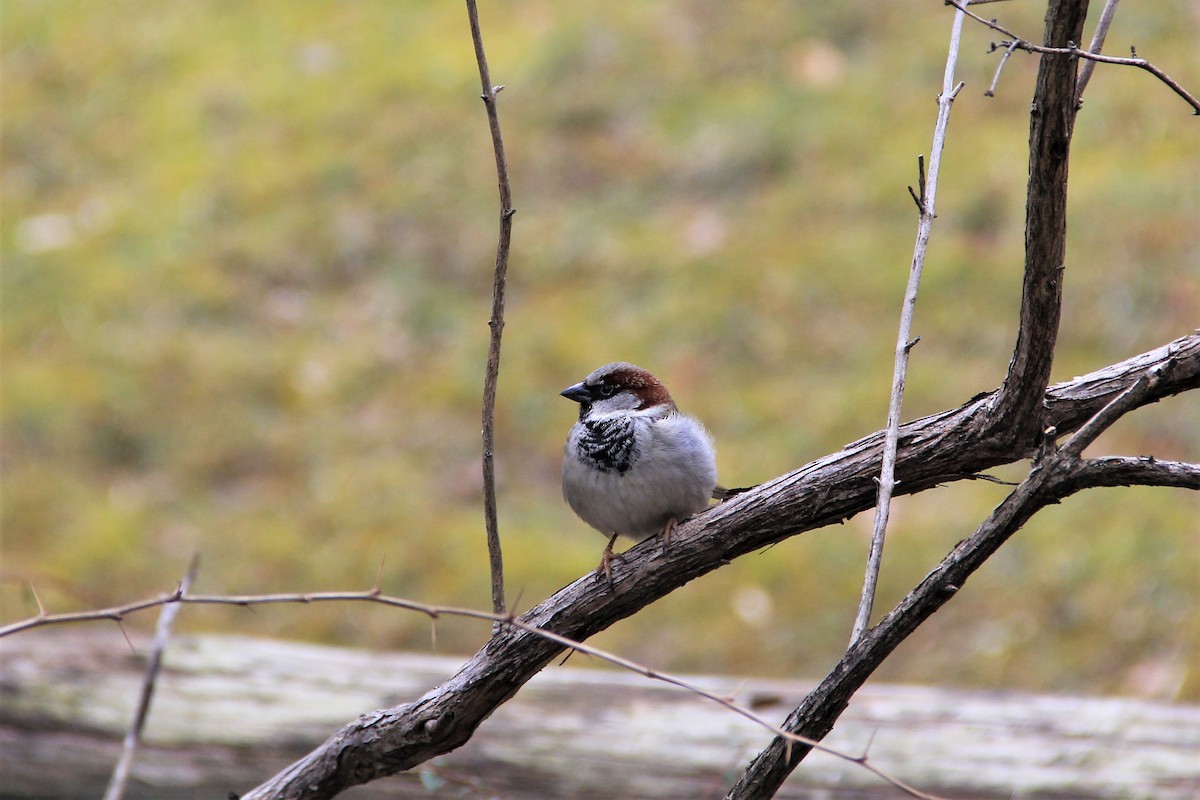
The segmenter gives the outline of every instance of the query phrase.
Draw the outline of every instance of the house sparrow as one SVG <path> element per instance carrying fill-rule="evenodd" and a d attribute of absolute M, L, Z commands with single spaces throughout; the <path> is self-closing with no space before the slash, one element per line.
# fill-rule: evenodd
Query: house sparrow
<path fill-rule="evenodd" d="M 564 499 L 580 518 L 609 538 L 599 569 L 611 580 L 611 561 L 616 537 L 624 535 L 639 539 L 661 532 L 665 546 L 678 522 L 704 509 L 710 498 L 725 496 L 718 486 L 713 442 L 700 422 L 679 412 L 665 386 L 648 371 L 622 361 L 598 368 L 580 382 L 562 391 L 561 395 L 580 404 L 579 418 L 570 431 L 565 445 L 562 479 Z"/>

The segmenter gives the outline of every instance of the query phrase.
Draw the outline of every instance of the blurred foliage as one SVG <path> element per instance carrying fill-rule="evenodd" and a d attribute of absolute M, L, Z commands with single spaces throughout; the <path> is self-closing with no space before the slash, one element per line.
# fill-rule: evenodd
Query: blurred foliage
<path fill-rule="evenodd" d="M 479 414 L 497 213 L 494 169 L 465 16 L 460 4 L 388 0 L 159 3 L 7 0 L 0 7 L 3 48 L 3 618 L 33 614 L 32 582 L 52 611 L 117 603 L 171 588 L 194 550 L 203 554 L 199 591 L 244 593 L 369 588 L 382 565 L 383 590 L 432 603 L 489 606 L 479 473 Z M 499 397 L 497 459 L 509 594 L 523 609 L 594 566 L 604 542 L 565 509 L 557 487 L 561 443 L 575 411 L 556 392 L 601 363 L 622 358 L 651 367 L 716 435 L 725 484 L 765 481 L 883 425 L 893 339 L 914 233 L 915 156 L 928 150 L 952 14 L 939 3 L 526 2 L 484 3 L 483 20 L 518 206 Z M 1180 491 L 1093 490 L 1039 516 L 884 668 L 886 680 L 1200 699 L 1200 501 Z M 1066 308 L 1055 379 L 1098 368 L 1186 333 L 1200 320 L 1200 172 L 1195 119 L 1172 93 L 1143 71 L 1101 66 L 1091 82 L 1074 144 Z M 1015 54 L 990 100 L 996 34 L 967 24 L 934 234 L 918 309 L 906 417 L 947 409 L 998 383 L 1008 363 L 1021 275 L 1025 145 L 1035 58 Z M 663 669 L 811 676 L 823 674 L 846 645 L 871 523 L 866 516 L 791 540 L 694 583 L 598 638 L 598 643 Z M 996 484 L 963 483 L 897 502 L 878 605 L 894 603 L 1005 494 Z M 429 647 L 428 621 L 413 614 L 347 605 L 190 610 L 182 624 L 378 647 Z M 1197 6 L 1164 0 L 1122 8 L 1108 40 L 1113 53 L 1133 45 L 1196 92 Z M 1197 398 L 1185 395 L 1131 415 L 1095 445 L 1094 451 L 1200 458 Z M 437 631 L 440 650 L 466 653 L 485 638 L 484 626 L 445 619 Z M 1029 2 L 994 7 L 1008 25 L 1039 41 L 1043 7 Z M 1019 480 L 1020 464 L 996 472 Z"/>

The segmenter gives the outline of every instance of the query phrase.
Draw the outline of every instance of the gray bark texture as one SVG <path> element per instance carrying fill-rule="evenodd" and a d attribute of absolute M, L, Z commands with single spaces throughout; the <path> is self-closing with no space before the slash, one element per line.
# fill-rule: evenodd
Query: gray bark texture
<path fill-rule="evenodd" d="M 875 685 L 860 690 L 825 743 L 854 755 L 868 751 L 872 765 L 927 791 L 951 797 L 1192 798 L 1200 791 L 1194 756 L 1200 746 L 1200 708 L 1118 698 L 1087 698 Z M 509 800 L 715 797 L 772 734 L 704 698 L 621 671 L 557 667 L 545 670 L 488 721 L 469 744 L 427 766 L 428 774 L 392 777 L 344 792 L 347 798 L 503 797 Z M 370 652 L 239 637 L 180 637 L 169 647 L 144 743 L 134 762 L 128 800 L 223 798 L 280 769 L 322 741 L 330 728 L 360 710 L 418 697 L 456 671 L 459 658 Z M 116 627 L 72 627 L 13 636 L 0 651 L 0 796 L 8 800 L 91 800 L 101 795 L 140 690 L 149 642 L 135 637 L 133 653 Z M 898 792 L 859 766 L 816 752 L 776 795 L 781 798 L 896 797 Z M 802 682 L 696 676 L 692 682 L 740 702 L 768 719 L 781 717 L 814 687 Z"/>

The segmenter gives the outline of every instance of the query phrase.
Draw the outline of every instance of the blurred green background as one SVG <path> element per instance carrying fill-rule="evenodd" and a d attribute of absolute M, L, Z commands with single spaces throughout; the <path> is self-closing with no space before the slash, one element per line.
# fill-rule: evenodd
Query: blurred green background
<path fill-rule="evenodd" d="M 203 555 L 198 592 L 231 593 L 369 589 L 381 565 L 384 591 L 431 603 L 489 607 L 479 462 L 480 407 L 498 209 L 493 161 L 463 4 L 443 2 L 109 2 L 4 0 L 0 7 L 3 48 L 3 619 L 35 614 L 30 582 L 53 612 L 115 604 L 172 588 L 194 551 Z M 748 486 L 797 467 L 884 425 L 896 323 L 915 233 L 916 154 L 928 152 L 952 15 L 941 3 L 519 2 L 483 3 L 482 17 L 508 151 L 516 208 L 498 415 L 497 467 L 509 597 L 523 610 L 596 565 L 604 539 L 574 517 L 559 498 L 560 447 L 576 409 L 556 393 L 598 365 L 622 358 L 652 369 L 716 437 L 723 483 Z M 1097 489 L 1041 514 L 887 664 L 884 680 L 1200 700 L 1200 500 L 1184 491 Z M 1200 154 L 1197 120 L 1168 89 L 1143 71 L 1101 66 L 1092 80 L 1075 136 L 1065 314 L 1055 380 L 1093 370 L 1187 333 L 1200 323 Z M 999 383 L 1009 360 L 1020 281 L 1028 110 L 1036 60 L 1016 53 L 990 100 L 995 33 L 967 24 L 933 239 L 919 302 L 905 418 L 949 408 Z M 868 514 L 740 560 L 598 636 L 595 643 L 665 670 L 819 677 L 842 653 L 854 615 L 871 521 Z M 188 608 L 180 625 L 384 648 L 430 648 L 426 618 L 376 606 Z M 878 607 L 888 609 L 1003 497 L 1005 488 L 975 481 L 896 501 Z M 1107 50 L 1124 54 L 1130 44 L 1197 92 L 1197 5 L 1163 0 L 1120 8 Z M 1091 451 L 1200 459 L 1198 398 L 1184 395 L 1127 417 Z M 469 653 L 488 635 L 485 625 L 446 619 L 437 628 L 440 652 Z M 1044 4 L 1024 0 L 987 9 L 1038 42 Z M 1019 480 L 1022 465 L 995 474 Z"/>

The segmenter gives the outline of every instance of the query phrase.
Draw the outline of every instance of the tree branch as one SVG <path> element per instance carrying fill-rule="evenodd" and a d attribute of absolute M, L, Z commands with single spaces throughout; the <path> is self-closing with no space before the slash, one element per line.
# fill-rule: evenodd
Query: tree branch
<path fill-rule="evenodd" d="M 1192 107 L 1194 115 L 1200 115 L 1200 100 L 1190 93 L 1177 81 L 1157 66 L 1145 59 L 1137 57 L 1123 58 L 1104 55 L 1083 50 L 1071 43 L 1067 47 L 1038 46 L 1018 36 L 1013 32 L 995 21 L 983 18 L 967 9 L 968 3 L 961 0 L 943 0 L 946 4 L 962 11 L 969 17 L 986 26 L 1009 37 L 1010 41 L 1001 42 L 993 45 L 993 49 L 1013 50 L 1018 49 L 1033 53 L 1066 55 L 1094 62 L 1138 68 L 1148 72 L 1156 77 Z M 977 5 L 981 0 L 976 0 L 969 5 Z"/>
<path fill-rule="evenodd" d="M 936 120 L 927 178 L 921 161 L 918 231 L 901 313 L 894 353 L 894 367 L 873 530 L 859 606 L 850 639 L 851 643 L 857 640 L 867 628 L 874 601 L 895 482 L 895 461 L 909 354 L 916 341 L 911 338 L 912 325 L 919 286 L 935 213 L 935 205 L 941 161 L 952 104 L 962 85 L 954 80 L 964 14 L 957 12 L 954 18 L 941 92 L 938 97 L 939 112 Z"/>
<path fill-rule="evenodd" d="M 581 642 L 692 580 L 736 558 L 805 531 L 841 521 L 874 505 L 883 434 L 878 433 L 718 505 L 679 526 L 665 552 L 656 538 L 633 546 L 613 567 L 613 588 L 590 572 L 518 618 L 518 622 Z M 339 730 L 318 749 L 245 796 L 245 800 L 273 798 L 329 798 L 344 788 L 407 769 L 464 744 L 483 720 L 564 649 L 562 645 L 527 630 L 506 628 L 469 659 L 457 674 L 416 701 L 367 714 Z M 995 393 L 980 395 L 959 408 L 907 423 L 901 429 L 897 469 L 900 494 L 916 492 L 1025 457 L 1024 449 L 999 450 L 995 444 L 1008 438 L 990 433 L 989 412 Z M 1138 407 L 1200 386 L 1200 334 L 1193 334 L 1144 354 L 1049 389 L 1045 398 L 1048 418 L 1060 434 L 1071 433 L 1155 364 L 1162 365 L 1162 376 L 1137 402 Z M 869 633 L 855 650 L 874 640 Z"/>
<path fill-rule="evenodd" d="M 1141 401 L 1159 379 L 1153 369 L 1093 416 L 1060 451 L 1047 449 L 1025 479 L 971 536 L 959 544 L 894 610 L 855 644 L 814 691 L 790 714 L 783 727 L 788 731 L 819 740 L 828 734 L 856 691 L 901 642 L 960 590 L 968 578 L 1038 511 L 1086 488 L 1137 484 L 1200 489 L 1200 465 L 1150 459 L 1110 458 L 1082 462 L 1077 455 L 1087 443 Z M 778 736 L 752 763 L 726 797 L 730 800 L 756 800 L 770 797 L 807 754 L 809 748 Z"/>
<path fill-rule="evenodd" d="M 1028 443 L 1037 439 L 1043 427 L 1040 407 L 1049 379 L 1061 312 L 1062 280 L 1065 264 L 1068 161 L 1075 116 L 1076 59 L 1042 55 L 1033 97 L 1029 142 L 1029 178 L 1027 188 L 1024 275 L 1017 342 L 995 409 L 1002 431 Z M 1051 3 L 1046 18 L 1045 41 L 1048 46 L 1068 46 L 1080 39 L 1088 5 L 1087 0 L 1065 0 Z"/>
<path fill-rule="evenodd" d="M 481 32 L 475 0 L 467 0 L 468 17 L 482 88 L 481 96 L 486 108 L 496 165 L 500 205 L 499 234 L 494 271 L 492 312 L 489 320 L 490 336 L 482 408 L 482 460 L 485 522 L 490 568 L 493 611 L 502 615 L 506 609 L 501 545 L 498 526 L 494 458 L 494 422 L 501 342 L 504 320 L 506 277 L 511 239 L 513 209 L 506 157 L 496 105 L 497 95 L 504 87 L 492 85 Z"/>
<path fill-rule="evenodd" d="M 1093 35 L 1092 41 L 1088 49 L 1089 54 L 1097 55 L 1101 52 L 1109 29 L 1113 20 L 1119 0 L 1106 0 L 1105 4 Z M 1094 59 L 1089 58 L 1084 60 L 1078 79 L 1076 89 L 1076 107 L 1081 108 L 1083 94 L 1097 63 Z M 1010 52 L 1013 48 L 1009 47 L 1006 52 Z"/>
<path fill-rule="evenodd" d="M 121 755 L 114 769 L 102 800 L 120 800 L 124 794 L 135 754 L 140 744 L 160 671 L 165 650 L 170 638 L 175 618 L 179 610 L 179 605 L 164 605 L 160 613 L 153 642 L 133 720 L 123 743 Z M 195 579 L 199 566 L 199 557 L 194 555 L 186 573 L 179 586 L 178 592 L 185 595 Z"/>

